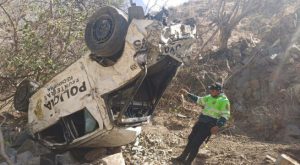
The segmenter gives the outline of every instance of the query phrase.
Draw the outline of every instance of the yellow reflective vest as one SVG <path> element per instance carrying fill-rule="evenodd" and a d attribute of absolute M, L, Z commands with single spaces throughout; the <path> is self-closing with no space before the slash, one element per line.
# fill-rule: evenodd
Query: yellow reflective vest
<path fill-rule="evenodd" d="M 203 97 L 199 97 L 197 101 L 197 105 L 198 104 L 205 107 L 204 108 L 202 111 L 202 114 L 217 119 L 223 117 L 227 120 L 229 119 L 230 115 L 230 103 L 228 99 L 225 95 L 226 94 L 221 93 L 220 95 L 216 97 L 212 97 L 211 95 L 207 95 Z"/>

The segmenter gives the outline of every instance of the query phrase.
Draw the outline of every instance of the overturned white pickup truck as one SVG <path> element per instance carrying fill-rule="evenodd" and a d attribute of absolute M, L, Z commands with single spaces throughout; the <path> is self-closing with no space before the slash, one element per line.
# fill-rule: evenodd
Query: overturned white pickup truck
<path fill-rule="evenodd" d="M 154 20 L 144 19 L 143 15 L 137 14 L 142 10 L 135 6 L 131 7 L 128 20 L 123 12 L 113 7 L 105 6 L 95 13 L 88 22 L 85 33 L 86 44 L 91 51 L 78 60 L 41 87 L 28 80 L 21 82 L 14 97 L 14 107 L 20 111 L 28 111 L 28 123 L 31 135 L 46 146 L 52 149 L 65 149 L 77 147 L 111 147 L 124 145 L 134 141 L 137 135 L 131 127 L 138 126 L 149 121 L 160 98 L 181 64 L 180 60 L 174 56 L 184 54 L 191 46 L 195 33 L 188 25 L 163 26 L 161 22 Z M 139 12 L 131 12 L 134 10 Z"/>

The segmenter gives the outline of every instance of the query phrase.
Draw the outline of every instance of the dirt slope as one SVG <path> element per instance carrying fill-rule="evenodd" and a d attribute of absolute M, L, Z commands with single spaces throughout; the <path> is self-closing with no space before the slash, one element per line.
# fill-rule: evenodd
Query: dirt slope
<path fill-rule="evenodd" d="M 199 113 L 184 110 L 178 92 L 179 88 L 185 88 L 199 95 L 207 94 L 206 86 L 213 81 L 220 81 L 225 83 L 225 92 L 231 100 L 233 117 L 226 128 L 218 136 L 213 136 L 207 146 L 200 151 L 194 164 L 273 164 L 266 160 L 266 154 L 276 158 L 279 154 L 285 153 L 300 161 L 300 76 L 300 16 L 300 10 L 297 10 L 296 5 L 291 5 L 294 1 L 285 2 L 274 1 L 265 12 L 252 16 L 242 21 L 232 35 L 230 50 L 223 52 L 200 52 L 196 46 L 191 58 L 191 63 L 183 67 L 164 96 L 160 103 L 161 110 L 158 110 L 153 119 L 153 124 L 144 128 L 139 144 L 133 144 L 126 147 L 124 153 L 128 164 L 171 164 L 170 158 L 179 155 L 186 144 L 187 137 Z M 174 9 L 179 19 L 181 15 L 186 18 L 193 16 L 197 21 L 201 20 L 201 15 L 195 15 L 193 6 L 202 5 L 201 1 L 183 5 L 182 9 Z M 277 13 L 269 13 L 278 7 L 282 9 Z M 181 117 L 177 114 L 182 114 L 187 117 Z M 189 10 L 188 14 L 183 12 Z"/>
<path fill-rule="evenodd" d="M 178 117 L 178 112 L 164 112 L 162 111 L 154 117 L 153 124 L 143 128 L 143 132 L 139 139 L 139 143 L 126 146 L 123 150 L 123 154 L 128 164 L 173 164 L 170 160 L 171 158 L 179 155 L 184 148 L 187 142 L 187 137 L 196 118 L 194 114 L 186 118 Z M 233 132 L 241 132 L 240 128 L 236 127 L 230 127 L 222 131 L 222 133 L 212 137 L 205 147 L 204 145 L 200 150 L 194 162 L 195 165 L 198 164 L 273 164 L 265 158 L 267 154 L 273 157 L 277 157 L 278 154 L 285 153 L 299 160 L 300 148 L 300 144 L 282 144 L 274 142 L 261 141 L 245 136 L 237 134 Z"/>

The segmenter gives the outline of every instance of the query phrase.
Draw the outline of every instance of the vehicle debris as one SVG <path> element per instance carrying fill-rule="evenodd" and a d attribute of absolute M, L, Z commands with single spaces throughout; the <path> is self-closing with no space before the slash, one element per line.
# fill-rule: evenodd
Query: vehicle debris
<path fill-rule="evenodd" d="M 143 15 L 129 15 L 130 23 L 124 12 L 114 7 L 104 6 L 92 15 L 86 27 L 85 34 L 86 44 L 91 52 L 87 53 L 74 63 L 53 78 L 43 86 L 38 87 L 37 83 L 27 80 L 21 82 L 14 98 L 14 105 L 17 110 L 28 112 L 28 125 L 31 136 L 49 148 L 55 150 L 64 150 L 83 147 L 117 147 L 133 142 L 139 133 L 141 129 L 132 129 L 148 123 L 162 95 L 182 63 L 179 58 L 185 55 L 191 46 L 195 37 L 195 30 L 188 25 L 176 24 L 166 26 L 156 20 L 146 19 Z M 139 6 L 132 6 L 131 11 L 137 10 L 141 11 Z M 130 12 L 134 14 L 138 12 Z"/>

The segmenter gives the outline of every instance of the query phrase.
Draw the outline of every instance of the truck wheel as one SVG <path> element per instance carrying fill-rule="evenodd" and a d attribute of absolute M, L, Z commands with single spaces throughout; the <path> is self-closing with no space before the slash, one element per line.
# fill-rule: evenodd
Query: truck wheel
<path fill-rule="evenodd" d="M 110 6 L 106 6 L 101 8 L 95 13 L 91 16 L 87 24 L 85 31 L 85 40 L 87 47 L 91 50 L 92 54 L 102 57 L 111 57 L 117 55 L 123 47 L 125 43 L 125 37 L 127 32 L 128 24 L 126 15 L 121 11 L 116 8 Z"/>
<path fill-rule="evenodd" d="M 22 81 L 17 88 L 16 92 L 14 96 L 14 105 L 15 109 L 19 111 L 26 112 L 28 111 L 29 101 L 29 99 L 34 93 L 38 87 L 38 84 L 27 79 L 26 79 Z"/>

